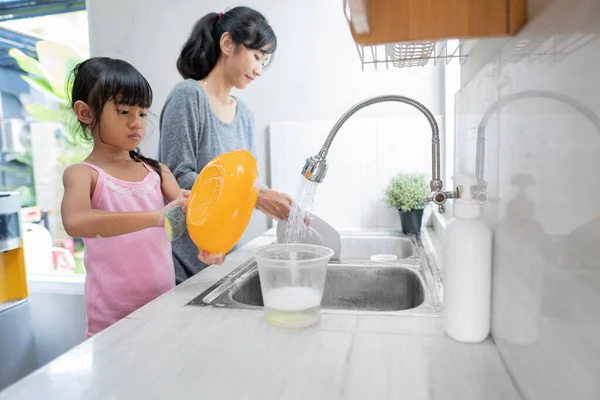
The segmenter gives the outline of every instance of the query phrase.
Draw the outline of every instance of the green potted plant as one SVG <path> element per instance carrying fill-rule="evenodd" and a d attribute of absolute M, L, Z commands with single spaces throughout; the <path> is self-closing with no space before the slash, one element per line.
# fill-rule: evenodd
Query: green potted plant
<path fill-rule="evenodd" d="M 389 207 L 398 209 L 400 215 L 403 233 L 406 234 L 412 234 L 419 233 L 421 229 L 423 215 L 423 211 L 425 207 L 424 198 L 430 195 L 426 174 L 418 173 L 399 173 L 391 179 L 385 191 L 385 201 Z"/>

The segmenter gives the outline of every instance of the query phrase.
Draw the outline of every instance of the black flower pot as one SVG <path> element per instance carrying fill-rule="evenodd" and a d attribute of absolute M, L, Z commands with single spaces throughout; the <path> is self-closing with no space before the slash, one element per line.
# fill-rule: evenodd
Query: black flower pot
<path fill-rule="evenodd" d="M 424 210 L 420 210 L 414 210 L 406 212 L 399 210 L 400 218 L 401 218 L 402 230 L 404 234 L 418 234 L 421 230 L 423 214 Z"/>

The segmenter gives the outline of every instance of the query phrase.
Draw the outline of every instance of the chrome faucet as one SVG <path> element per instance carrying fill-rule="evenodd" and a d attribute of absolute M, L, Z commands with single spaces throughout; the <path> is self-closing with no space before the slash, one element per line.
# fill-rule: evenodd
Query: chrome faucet
<path fill-rule="evenodd" d="M 358 111 L 371 105 L 383 102 L 398 102 L 410 105 L 416 108 L 427 118 L 432 130 L 432 178 L 430 182 L 431 196 L 424 199 L 424 203 L 432 202 L 438 205 L 439 212 L 444 213 L 445 209 L 444 205 L 447 199 L 457 197 L 457 191 L 443 191 L 443 183 L 440 177 L 440 146 L 439 129 L 436 120 L 430 111 L 423 105 L 417 101 L 410 98 L 398 95 L 383 95 L 366 99 L 355 105 L 343 114 L 333 127 L 320 151 L 317 155 L 307 158 L 306 163 L 302 170 L 302 175 L 308 180 L 313 182 L 320 183 L 324 180 L 328 166 L 326 161 L 326 157 L 333 140 L 340 129 L 349 118 Z"/>

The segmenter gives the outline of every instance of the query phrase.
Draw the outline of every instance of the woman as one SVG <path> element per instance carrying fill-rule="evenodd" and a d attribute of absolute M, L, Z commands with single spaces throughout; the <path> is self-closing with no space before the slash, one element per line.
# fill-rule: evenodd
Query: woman
<path fill-rule="evenodd" d="M 277 41 L 275 34 L 263 15 L 248 7 L 236 7 L 225 13 L 208 13 L 196 23 L 177 61 L 177 68 L 184 80 L 176 85 L 166 99 L 160 118 L 161 134 L 159 148 L 159 160 L 169 168 L 182 188 L 190 190 L 203 167 L 213 158 L 223 153 L 238 149 L 247 149 L 256 156 L 254 132 L 254 117 L 249 107 L 243 102 L 230 94 L 232 87 L 243 89 L 255 79 L 261 75 L 276 49 Z M 208 266 L 198 261 L 198 250 L 187 233 L 172 244 L 177 285 Z M 273 219 L 287 219 L 292 202 L 292 197 L 261 186 L 256 207 Z"/>

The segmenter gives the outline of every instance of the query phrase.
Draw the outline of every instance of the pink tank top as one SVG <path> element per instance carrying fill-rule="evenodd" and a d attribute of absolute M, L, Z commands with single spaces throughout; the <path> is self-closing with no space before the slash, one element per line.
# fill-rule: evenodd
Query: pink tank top
<path fill-rule="evenodd" d="M 174 267 L 170 244 L 163 228 L 149 228 L 144 230 L 114 237 L 104 238 L 84 238 L 85 250 L 84 263 L 86 270 L 86 277 L 84 294 L 87 314 L 87 337 L 94 335 L 161 295 L 175 286 Z M 98 172 L 98 177 L 91 201 L 92 208 L 105 211 L 126 212 L 159 210 L 164 206 L 164 202 L 159 175 L 145 164 L 149 172 L 143 181 L 137 182 L 124 181 L 109 175 L 96 165 L 82 162 Z"/>

